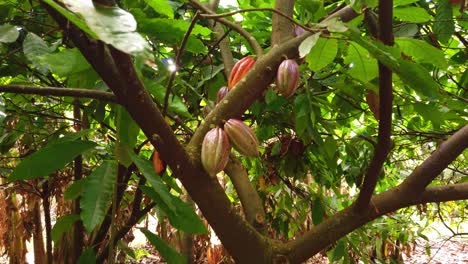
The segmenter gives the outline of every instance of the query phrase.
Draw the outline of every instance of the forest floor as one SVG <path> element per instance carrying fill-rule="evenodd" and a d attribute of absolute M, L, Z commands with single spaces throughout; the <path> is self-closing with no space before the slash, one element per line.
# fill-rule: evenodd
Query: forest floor
<path fill-rule="evenodd" d="M 452 233 L 441 223 L 434 223 L 423 233 L 428 237 L 428 241 L 421 238 L 417 239 L 412 247 L 413 250 L 407 255 L 403 252 L 403 263 L 410 264 L 468 264 L 468 235 L 462 236 L 452 236 Z M 140 249 L 144 249 L 145 255 L 137 260 L 130 261 L 125 263 L 139 264 L 154 263 L 165 263 L 153 248 L 147 242 L 143 235 L 138 234 L 137 230 L 135 240 L 131 242 L 131 247 L 137 246 Z M 308 261 L 307 264 L 329 264 L 327 256 L 317 255 Z M 462 227 L 458 231 L 468 233 L 468 223 L 463 223 Z M 9 263 L 8 259 L 4 256 L 0 256 L 0 264 L 5 264 Z M 28 263 L 34 263 L 32 255 L 30 251 L 27 255 Z M 32 250 L 33 247 L 27 247 Z M 209 263 L 205 261 L 201 263 Z"/>

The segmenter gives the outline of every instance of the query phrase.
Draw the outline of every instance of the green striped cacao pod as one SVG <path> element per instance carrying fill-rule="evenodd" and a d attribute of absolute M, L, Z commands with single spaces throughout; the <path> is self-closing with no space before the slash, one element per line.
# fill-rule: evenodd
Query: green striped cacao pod
<path fill-rule="evenodd" d="M 235 149 L 241 154 L 250 157 L 255 157 L 259 155 L 259 149 L 258 151 L 259 144 L 258 140 L 255 134 L 250 127 L 245 124 L 240 120 L 236 119 L 229 119 L 224 125 L 224 130 L 225 130 L 234 149 Z"/>
<path fill-rule="evenodd" d="M 212 129 L 208 131 L 204 138 L 202 145 L 201 154 L 201 158 L 202 164 L 207 173 L 211 176 L 215 176 L 219 172 L 223 170 L 227 163 L 229 158 L 230 150 L 230 146 L 228 137 L 223 129 L 218 127 Z"/>

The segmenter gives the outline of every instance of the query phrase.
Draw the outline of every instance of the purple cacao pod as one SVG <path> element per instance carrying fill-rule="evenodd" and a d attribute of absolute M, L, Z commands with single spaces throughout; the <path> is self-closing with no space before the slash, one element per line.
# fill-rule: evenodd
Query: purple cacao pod
<path fill-rule="evenodd" d="M 280 65 L 277 72 L 276 87 L 277 91 L 286 98 L 292 95 L 296 90 L 298 86 L 299 80 L 299 67 L 295 60 L 288 60 L 283 61 Z"/>
<path fill-rule="evenodd" d="M 259 148 L 259 143 L 257 138 L 255 134 L 250 127 L 245 124 L 241 121 L 237 119 L 229 119 L 224 125 L 224 129 L 226 132 L 233 147 L 241 154 L 250 157 L 255 157 L 259 155 L 258 146 Z"/>
<path fill-rule="evenodd" d="M 212 128 L 205 136 L 202 145 L 201 154 L 201 158 L 202 164 L 204 168 L 210 176 L 215 176 L 219 172 L 223 170 L 227 163 L 229 158 L 230 150 L 230 146 L 228 137 L 224 131 L 220 128 Z"/>
<path fill-rule="evenodd" d="M 218 103 L 227 95 L 229 91 L 228 87 L 224 86 L 220 88 L 217 94 L 217 103 Z"/>
<path fill-rule="evenodd" d="M 295 36 L 298 36 L 303 34 L 307 32 L 305 29 L 300 26 L 296 25 L 294 28 L 294 32 Z"/>

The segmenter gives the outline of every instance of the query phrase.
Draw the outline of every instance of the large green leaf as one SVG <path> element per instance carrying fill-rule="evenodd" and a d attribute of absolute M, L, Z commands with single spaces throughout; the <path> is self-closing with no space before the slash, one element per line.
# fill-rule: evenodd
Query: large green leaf
<path fill-rule="evenodd" d="M 435 98 L 437 94 L 439 86 L 433 79 L 425 68 L 418 64 L 410 61 L 404 60 L 400 60 L 400 67 L 397 72 L 398 76 L 406 83 L 412 87 L 418 94 L 418 95 L 427 97 L 431 99 Z"/>
<path fill-rule="evenodd" d="M 19 32 L 16 26 L 8 24 L 2 24 L 4 25 L 0 25 L 0 43 L 10 43 L 16 41 L 19 35 Z"/>
<path fill-rule="evenodd" d="M 367 82 L 377 77 L 378 73 L 378 64 L 376 59 L 371 55 L 369 51 L 359 45 L 351 44 L 348 49 L 348 53 L 345 59 L 345 63 L 350 64 L 349 68 L 348 73 L 353 77 L 364 82 Z"/>
<path fill-rule="evenodd" d="M 144 19 L 140 20 L 139 27 L 141 31 L 148 34 L 148 35 L 157 36 L 157 40 L 163 43 L 170 45 L 174 44 L 179 45 L 184 37 L 185 34 L 190 24 L 188 21 L 168 19 L 158 18 L 153 19 Z M 196 38 L 197 35 L 204 36 L 208 36 L 211 32 L 209 29 L 198 25 L 195 25 L 188 39 L 185 47 L 187 51 L 194 53 L 203 53 L 207 51 L 206 47 L 201 40 Z"/>
<path fill-rule="evenodd" d="M 69 214 L 58 218 L 51 232 L 52 239 L 54 243 L 58 243 L 58 242 L 63 235 L 65 233 L 69 231 L 72 227 L 74 223 L 80 219 L 81 218 L 77 215 L 73 214 Z"/>
<path fill-rule="evenodd" d="M 314 71 L 318 71 L 320 70 L 329 64 L 332 63 L 336 56 L 338 51 L 338 42 L 336 39 L 324 38 L 319 38 L 317 42 L 311 49 L 307 56 L 306 60 L 310 69 Z"/>
<path fill-rule="evenodd" d="M 416 62 L 419 62 L 423 63 L 432 64 L 441 69 L 446 69 L 448 65 L 447 61 L 444 56 L 444 52 L 438 49 L 424 41 L 415 39 L 407 38 L 397 38 L 395 41 L 406 55 L 412 56 Z"/>
<path fill-rule="evenodd" d="M 306 56 L 310 51 L 313 46 L 316 45 L 317 41 L 319 40 L 321 32 L 320 34 L 320 32 L 308 37 L 303 41 L 301 43 L 298 48 L 299 52 L 299 56 L 302 57 Z"/>
<path fill-rule="evenodd" d="M 161 255 L 166 260 L 168 264 L 180 264 L 187 263 L 187 261 L 186 257 L 180 254 L 174 249 L 171 247 L 163 240 L 153 233 L 146 229 L 142 228 L 141 227 L 141 231 L 155 248 L 156 248 Z"/>
<path fill-rule="evenodd" d="M 66 49 L 62 50 L 58 53 L 46 54 L 40 57 L 41 62 L 49 68 L 53 72 L 61 76 L 66 77 L 72 74 L 80 74 L 91 67 L 87 61 L 83 56 L 78 49 L 74 48 L 72 49 Z"/>
<path fill-rule="evenodd" d="M 144 38 L 139 34 L 135 32 L 137 26 L 134 17 L 129 13 L 124 10 L 117 7 L 112 7 L 97 5 L 93 4 L 93 1 L 89 0 L 73 1 L 75 0 L 63 0 L 63 2 L 67 8 L 77 14 L 81 15 L 89 28 L 94 32 L 99 39 L 108 44 L 109 44 L 122 51 L 130 54 L 147 56 L 150 49 L 148 44 Z"/>
<path fill-rule="evenodd" d="M 133 119 L 125 108 L 118 106 L 117 111 L 116 123 L 117 131 L 117 140 L 115 143 L 115 154 L 118 161 L 122 164 L 127 167 L 132 163 L 129 153 L 132 152 L 134 147 L 137 142 L 137 138 L 140 130 L 140 128 Z"/>
<path fill-rule="evenodd" d="M 452 5 L 449 0 L 438 0 L 437 3 L 435 22 L 433 27 L 433 31 L 439 41 L 443 43 L 447 43 L 450 39 L 455 30 L 454 20 L 452 16 L 453 16 L 452 11 L 453 13 Z"/>
<path fill-rule="evenodd" d="M 95 264 L 97 261 L 93 248 L 87 248 L 87 249 L 83 251 L 78 260 L 77 264 Z"/>
<path fill-rule="evenodd" d="M 171 202 L 174 206 L 174 210 L 169 209 L 158 193 L 154 189 L 147 186 L 140 186 L 141 190 L 149 197 L 156 202 L 158 208 L 168 216 L 169 221 L 173 227 L 190 234 L 206 234 L 207 232 L 206 228 L 201 220 L 192 207 L 186 203 L 176 196 L 172 196 L 172 200 Z"/>
<path fill-rule="evenodd" d="M 403 21 L 407 21 L 417 23 L 422 23 L 431 20 L 432 16 L 429 14 L 427 12 L 424 8 L 418 7 L 398 7 L 394 9 L 394 16 L 398 18 Z"/>
<path fill-rule="evenodd" d="M 139 156 L 132 152 L 129 153 L 132 160 L 140 171 L 151 185 L 160 198 L 170 211 L 175 211 L 175 207 L 173 203 L 173 197 L 170 193 L 168 189 L 161 179 L 154 170 L 150 161 L 142 159 Z"/>
<path fill-rule="evenodd" d="M 8 180 L 10 181 L 32 179 L 44 177 L 61 168 L 70 162 L 77 156 L 85 151 L 95 147 L 96 143 L 88 141 L 69 141 L 65 142 L 50 144 L 27 157 L 18 165 L 14 169 Z"/>
<path fill-rule="evenodd" d="M 81 18 L 74 14 L 70 12 L 58 4 L 53 0 L 42 0 L 45 2 L 55 9 L 61 14 L 78 27 L 89 35 L 94 38 L 97 38 L 97 36 L 86 24 Z"/>
<path fill-rule="evenodd" d="M 170 111 L 175 113 L 184 117 L 191 117 L 191 115 L 188 110 L 187 106 L 184 103 L 180 97 L 171 94 L 169 97 L 168 103 L 168 107 Z M 159 103 L 163 104 L 166 91 L 166 87 L 165 87 L 158 83 L 152 80 L 144 79 L 145 86 L 148 90 L 155 98 Z"/>
<path fill-rule="evenodd" d="M 145 0 L 145 2 L 147 2 L 149 6 L 151 6 L 156 12 L 165 16 L 172 19 L 174 18 L 174 12 L 171 6 L 168 2 L 167 0 Z"/>
<path fill-rule="evenodd" d="M 81 214 L 81 218 L 86 229 L 89 233 L 98 225 L 101 223 L 104 218 L 112 198 L 117 172 L 117 163 L 114 161 L 109 160 L 105 161 L 87 177 L 83 185 L 83 193 L 80 202 Z"/>
<path fill-rule="evenodd" d="M 419 94 L 432 98 L 434 97 L 439 87 L 438 83 L 431 77 L 427 69 L 416 63 L 403 59 L 399 56 L 400 50 L 395 47 L 391 47 L 385 46 L 380 43 L 369 40 L 361 36 L 358 31 L 351 29 L 349 34 L 347 36 L 366 49 L 377 59 L 399 76 L 401 80 L 413 88 Z"/>
<path fill-rule="evenodd" d="M 26 36 L 23 42 L 23 51 L 27 59 L 31 61 L 35 66 L 39 68 L 41 72 L 46 72 L 48 69 L 43 65 L 40 57 L 44 55 L 52 52 L 54 50 L 41 38 L 33 33 L 29 32 Z"/>

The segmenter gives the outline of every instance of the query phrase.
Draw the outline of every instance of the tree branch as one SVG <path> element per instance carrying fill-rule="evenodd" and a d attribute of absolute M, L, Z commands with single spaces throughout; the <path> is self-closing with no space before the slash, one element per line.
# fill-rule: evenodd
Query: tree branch
<path fill-rule="evenodd" d="M 468 183 L 440 186 L 425 187 L 424 183 L 429 182 L 443 170 L 451 162 L 457 158 L 468 145 L 468 125 L 467 125 L 450 138 L 437 150 L 417 168 L 413 172 L 404 182 L 393 188 L 378 195 L 373 196 L 370 202 L 372 206 L 363 211 L 355 211 L 353 205 L 328 218 L 323 222 L 316 226 L 299 239 L 286 243 L 285 245 L 277 244 L 278 252 L 287 255 L 291 263 L 298 263 L 317 253 L 332 243 L 361 226 L 384 214 L 409 206 L 419 204 L 433 202 L 439 202 L 468 199 Z M 419 189 L 422 184 L 423 188 Z"/>
<path fill-rule="evenodd" d="M 223 61 L 224 67 L 224 71 L 226 78 L 228 78 L 232 69 L 234 65 L 233 55 L 230 49 L 230 45 L 229 38 L 225 38 L 229 33 L 231 29 L 230 29 L 225 33 L 223 28 L 221 24 L 214 21 L 210 20 L 210 25 L 215 32 L 215 36 L 219 45 L 220 53 Z M 211 11 L 215 13 L 217 8 L 219 4 L 219 0 L 211 0 L 209 4 Z"/>
<path fill-rule="evenodd" d="M 275 0 L 275 7 L 272 19 L 272 25 L 271 44 L 272 46 L 276 44 L 282 43 L 284 41 L 294 37 L 294 25 L 296 22 L 291 18 L 294 12 L 294 6 L 295 0 Z"/>
<path fill-rule="evenodd" d="M 468 147 L 468 125 L 466 125 L 458 131 L 451 137 L 439 146 L 431 155 L 431 156 L 427 159 L 408 176 L 402 184 L 406 189 L 408 194 L 416 196 L 431 182 L 459 155 Z"/>
<path fill-rule="evenodd" d="M 248 222 L 261 232 L 265 229 L 266 225 L 265 224 L 266 217 L 265 212 L 263 207 L 263 203 L 259 196 L 257 192 L 254 188 L 248 177 L 247 172 L 238 159 L 231 155 L 230 161 L 227 165 L 224 170 L 231 180 L 236 191 L 243 208 L 244 213 L 247 221 Z"/>
<path fill-rule="evenodd" d="M 223 18 L 215 18 L 215 20 L 219 22 L 236 31 L 247 40 L 258 57 L 261 57 L 263 54 L 263 50 L 262 48 L 251 34 L 249 33 L 240 26 Z M 195 0 L 190 0 L 190 3 L 196 8 L 208 14 L 213 14 L 215 13 L 201 3 Z"/>
<path fill-rule="evenodd" d="M 45 87 L 40 87 L 20 85 L 0 85 L 0 92 L 4 92 L 20 94 L 34 94 L 39 95 L 62 96 L 66 96 L 80 98 L 88 98 L 117 103 L 115 95 L 109 92 L 105 92 L 101 91 L 87 89 L 73 88 Z"/>
<path fill-rule="evenodd" d="M 379 117 L 378 140 L 372 160 L 366 173 L 361 191 L 356 202 L 356 210 L 361 211 L 365 210 L 367 207 L 374 191 L 378 178 L 391 147 L 392 113 L 392 102 L 393 98 L 392 91 L 392 71 L 379 62 Z M 386 45 L 393 45 L 392 20 L 393 22 L 393 1 L 383 0 L 379 0 L 379 39 Z"/>

